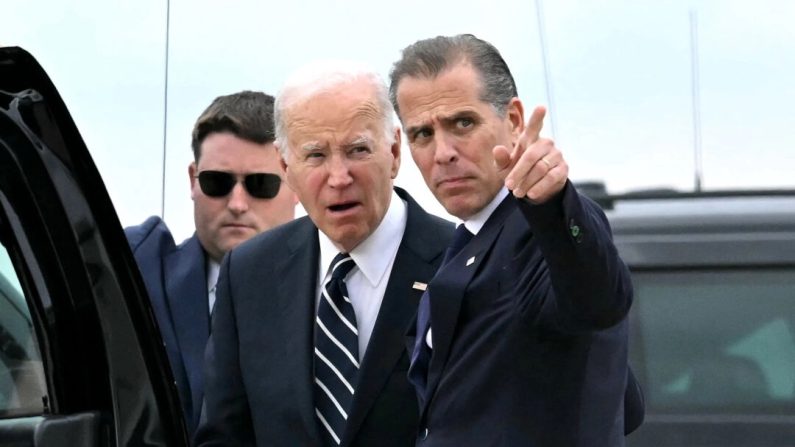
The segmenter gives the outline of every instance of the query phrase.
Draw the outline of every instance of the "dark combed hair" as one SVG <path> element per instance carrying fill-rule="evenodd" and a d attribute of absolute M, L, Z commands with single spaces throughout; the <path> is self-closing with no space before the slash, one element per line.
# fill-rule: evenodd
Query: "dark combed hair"
<path fill-rule="evenodd" d="M 200 116 L 194 126 L 192 133 L 192 148 L 195 160 L 197 163 L 201 155 L 201 146 L 205 138 L 211 133 L 228 132 L 242 139 L 259 144 L 265 144 L 273 142 L 275 138 L 273 117 L 274 107 L 274 97 L 265 93 L 253 91 L 241 91 L 241 92 L 217 97 Z"/>
<path fill-rule="evenodd" d="M 482 85 L 481 100 L 492 105 L 502 115 L 511 99 L 518 96 L 514 79 L 506 63 L 496 48 L 491 44 L 470 34 L 462 34 L 454 36 L 439 36 L 418 41 L 405 48 L 400 59 L 394 64 L 390 73 L 390 100 L 396 112 L 400 116 L 397 100 L 397 89 L 401 80 L 406 77 L 426 78 L 433 79 L 444 71 L 464 62 L 470 63 L 481 78 Z"/>

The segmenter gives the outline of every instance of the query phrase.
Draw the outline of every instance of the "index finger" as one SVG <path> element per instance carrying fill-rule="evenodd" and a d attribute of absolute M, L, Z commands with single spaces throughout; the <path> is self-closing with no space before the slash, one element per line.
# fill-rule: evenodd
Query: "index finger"
<path fill-rule="evenodd" d="M 543 122 L 546 112 L 546 108 L 543 106 L 537 106 L 534 110 L 523 133 L 528 145 L 534 143 L 539 139 L 540 132 L 543 127 Z"/>

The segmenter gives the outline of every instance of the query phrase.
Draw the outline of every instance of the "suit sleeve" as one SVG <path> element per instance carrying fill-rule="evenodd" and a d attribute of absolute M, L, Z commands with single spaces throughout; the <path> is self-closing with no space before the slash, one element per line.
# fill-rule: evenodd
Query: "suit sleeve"
<path fill-rule="evenodd" d="M 633 293 L 629 271 L 621 259 L 613 243 L 611 231 L 605 215 L 597 205 L 588 199 L 579 195 L 572 184 L 568 182 L 560 194 L 546 203 L 537 206 L 523 200 L 519 200 L 519 207 L 532 229 L 533 237 L 540 249 L 547 267 L 551 284 L 542 314 L 544 318 L 553 316 L 554 325 L 567 332 L 581 332 L 605 329 L 618 323 L 626 316 L 631 305 Z"/>
<path fill-rule="evenodd" d="M 254 446 L 255 442 L 249 407 L 239 362 L 239 350 L 234 303 L 234 298 L 230 284 L 230 267 L 233 257 L 231 252 L 223 261 L 216 291 L 217 296 L 212 318 L 212 328 L 205 354 L 205 395 L 201 419 L 194 443 L 197 446 Z"/>
<path fill-rule="evenodd" d="M 642 425 L 645 417 L 645 399 L 642 389 L 633 372 L 631 367 L 627 369 L 627 384 L 624 399 L 624 409 L 625 435 L 629 435 Z"/>

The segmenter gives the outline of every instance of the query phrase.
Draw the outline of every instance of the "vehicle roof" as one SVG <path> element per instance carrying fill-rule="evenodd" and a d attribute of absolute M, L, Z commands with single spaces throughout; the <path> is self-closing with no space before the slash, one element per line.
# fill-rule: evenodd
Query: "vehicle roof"
<path fill-rule="evenodd" d="M 613 208 L 605 211 L 610 221 L 615 240 L 626 263 L 635 268 L 653 267 L 685 268 L 690 267 L 795 266 L 795 193 L 760 194 L 756 195 L 675 196 L 646 198 L 632 197 L 618 198 L 612 201 Z"/>

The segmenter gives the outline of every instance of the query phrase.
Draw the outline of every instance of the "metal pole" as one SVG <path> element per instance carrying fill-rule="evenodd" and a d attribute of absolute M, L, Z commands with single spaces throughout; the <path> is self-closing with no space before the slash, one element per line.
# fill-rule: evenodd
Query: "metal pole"
<path fill-rule="evenodd" d="M 543 13 L 542 0 L 535 0 L 539 38 L 546 90 L 547 102 L 548 106 L 546 115 L 549 119 L 551 135 L 554 140 L 557 134 L 556 127 L 556 120 L 555 109 L 553 98 L 553 90 L 551 80 L 551 76 L 547 53 L 547 48 L 545 36 L 544 17 Z"/>
<path fill-rule="evenodd" d="M 702 190 L 703 173 L 702 168 L 702 156 L 700 112 L 700 90 L 699 67 L 698 41 L 697 26 L 697 11 L 690 9 L 690 15 L 691 59 L 692 99 L 693 129 L 694 169 L 694 186 L 696 193 Z"/>
<path fill-rule="evenodd" d="M 170 24 L 170 0 L 166 0 L 166 20 L 165 43 L 165 59 L 164 82 L 164 94 L 163 137 L 162 160 L 161 183 L 161 207 L 160 214 L 161 218 L 165 219 L 164 211 L 165 205 L 166 162 L 167 125 L 168 111 L 168 97 L 169 65 L 169 46 Z"/>

